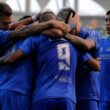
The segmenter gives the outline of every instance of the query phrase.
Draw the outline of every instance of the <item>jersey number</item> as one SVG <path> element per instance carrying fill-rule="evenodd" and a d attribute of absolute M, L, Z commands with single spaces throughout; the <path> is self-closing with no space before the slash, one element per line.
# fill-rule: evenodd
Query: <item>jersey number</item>
<path fill-rule="evenodd" d="M 65 44 L 61 44 L 57 45 L 58 58 L 59 62 L 58 60 L 58 66 L 59 70 L 66 70 L 66 71 L 70 70 L 70 49 L 68 44 L 64 43 Z"/>

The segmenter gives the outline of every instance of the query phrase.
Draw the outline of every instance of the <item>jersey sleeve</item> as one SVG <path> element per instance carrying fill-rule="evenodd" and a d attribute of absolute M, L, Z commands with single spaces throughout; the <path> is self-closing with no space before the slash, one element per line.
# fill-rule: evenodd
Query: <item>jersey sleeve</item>
<path fill-rule="evenodd" d="M 22 50 L 25 55 L 29 55 L 38 49 L 40 41 L 40 36 L 36 37 L 35 35 L 35 37 L 31 37 L 26 39 L 20 47 L 19 50 L 20 48 L 21 52 Z"/>
<path fill-rule="evenodd" d="M 96 45 L 96 48 L 99 48 L 100 44 L 100 39 L 101 35 L 96 31 L 92 29 L 90 29 L 86 27 L 82 27 L 79 33 L 79 36 L 84 39 L 93 39 Z"/>
<path fill-rule="evenodd" d="M 85 39 L 87 38 L 88 35 L 89 37 L 89 29 L 87 27 L 83 26 L 82 26 L 79 33 L 79 36 Z"/>
<path fill-rule="evenodd" d="M 12 31 L 6 31 L 0 30 L 0 45 L 2 45 L 6 43 L 7 42 L 7 38 L 8 38 L 11 32 Z"/>
<path fill-rule="evenodd" d="M 101 36 L 97 31 L 93 30 L 91 30 L 91 35 L 87 38 L 90 38 L 94 40 L 96 45 L 96 49 L 98 49 L 100 46 L 100 40 Z"/>

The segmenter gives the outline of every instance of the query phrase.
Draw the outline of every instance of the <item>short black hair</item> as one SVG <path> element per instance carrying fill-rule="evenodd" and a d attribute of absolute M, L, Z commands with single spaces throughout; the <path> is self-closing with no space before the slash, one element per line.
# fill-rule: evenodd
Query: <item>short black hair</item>
<path fill-rule="evenodd" d="M 11 7 L 7 4 L 3 2 L 0 2 L 0 17 L 9 16 L 13 15 L 12 14 L 12 10 Z"/>
<path fill-rule="evenodd" d="M 52 18 L 57 19 L 56 15 L 52 12 L 48 11 L 41 13 L 39 17 L 39 22 L 42 23 L 40 22 L 45 22 L 49 20 L 50 20 L 54 19 Z"/>
<path fill-rule="evenodd" d="M 22 17 L 17 21 L 20 21 L 24 19 L 32 17 L 30 15 L 26 15 Z"/>
<path fill-rule="evenodd" d="M 64 20 L 66 24 L 67 22 L 68 24 L 68 21 L 72 12 L 73 16 L 74 17 L 76 13 L 72 8 L 64 8 L 60 10 L 57 15 L 58 18 Z"/>
<path fill-rule="evenodd" d="M 106 13 L 106 15 L 110 15 L 110 11 L 109 9 Z"/>

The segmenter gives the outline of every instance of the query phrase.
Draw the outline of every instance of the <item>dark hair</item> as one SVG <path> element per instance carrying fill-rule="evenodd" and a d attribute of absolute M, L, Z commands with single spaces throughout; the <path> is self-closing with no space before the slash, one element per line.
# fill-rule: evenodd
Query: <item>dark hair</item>
<path fill-rule="evenodd" d="M 106 15 L 110 15 L 110 11 L 109 9 L 106 13 Z"/>
<path fill-rule="evenodd" d="M 13 15 L 12 14 L 12 10 L 11 7 L 7 4 L 2 2 L 0 2 L 0 17 L 9 16 Z"/>
<path fill-rule="evenodd" d="M 39 19 L 40 24 L 41 22 L 45 22 L 49 20 L 50 20 L 54 19 L 52 18 L 57 19 L 56 15 L 52 12 L 49 11 L 45 12 L 44 12 L 40 14 Z"/>
<path fill-rule="evenodd" d="M 73 16 L 74 17 L 76 13 L 72 8 L 64 8 L 60 10 L 57 15 L 58 19 L 63 20 L 66 22 L 64 23 L 68 23 L 68 21 L 72 12 Z"/>
<path fill-rule="evenodd" d="M 30 15 L 26 15 L 22 17 L 17 21 L 20 21 L 24 19 L 32 17 Z"/>

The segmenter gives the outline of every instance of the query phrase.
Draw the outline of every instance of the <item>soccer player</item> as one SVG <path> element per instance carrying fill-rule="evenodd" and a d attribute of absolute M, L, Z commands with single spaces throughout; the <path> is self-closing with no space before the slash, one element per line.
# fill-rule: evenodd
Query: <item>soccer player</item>
<path fill-rule="evenodd" d="M 34 25 L 28 26 L 20 30 L 9 31 L 5 31 L 7 32 L 5 33 L 6 32 L 1 30 L 6 30 L 10 28 L 11 19 L 12 11 L 10 7 L 5 3 L 0 2 L 0 34 L 9 34 L 7 39 L 6 40 L 6 41 L 13 40 L 15 41 L 16 40 L 22 39 L 28 37 L 28 36 L 36 34 L 40 32 L 49 28 L 55 28 L 60 29 L 64 31 L 67 31 L 69 29 L 68 25 L 65 24 L 65 23 L 58 21 L 53 20 L 46 22 L 38 24 L 33 26 Z M 1 40 L 3 39 L 2 37 Z"/>
<path fill-rule="evenodd" d="M 24 110 L 27 106 L 27 110 L 30 110 L 30 98 L 32 86 L 32 82 L 33 76 L 35 74 L 30 74 L 33 73 L 33 67 L 32 60 L 30 57 L 26 57 L 24 60 L 16 62 L 15 64 L 9 65 L 8 66 L 4 65 L 0 65 L 0 108 L 3 110 L 16 110 L 14 109 L 20 110 Z M 60 28 L 60 29 L 64 27 L 65 24 L 61 22 L 55 21 L 50 21 L 42 23 L 32 26 L 28 26 L 22 29 L 18 30 L 9 31 L 9 25 L 11 21 L 11 17 L 12 11 L 10 7 L 7 4 L 0 2 L 0 41 L 0 56 L 11 54 L 18 49 L 21 44 L 24 41 L 22 40 L 16 43 L 15 41 L 29 37 L 29 35 L 31 35 L 39 33 L 44 30 L 53 27 Z"/>
<path fill-rule="evenodd" d="M 78 64 L 79 66 L 77 73 L 76 81 L 76 85 L 77 101 L 77 110 L 98 110 L 98 105 L 99 99 L 100 93 L 99 95 L 100 87 L 100 78 L 99 71 L 95 71 L 91 69 L 88 65 L 83 63 L 80 61 L 81 64 Z M 70 34 L 68 34 L 64 37 L 66 38 L 72 42 L 75 45 L 80 48 L 80 51 L 82 51 L 82 49 L 88 51 L 93 58 L 97 60 L 99 56 L 99 43 L 100 35 L 94 30 L 87 29 L 86 27 L 82 27 L 80 23 L 79 22 L 79 18 L 77 14 L 75 12 L 73 13 L 72 9 L 63 8 L 58 14 L 58 16 L 65 20 L 66 22 L 66 18 L 68 18 L 69 21 L 66 23 L 73 23 L 75 27 L 75 33 L 74 35 Z M 83 65 L 83 66 L 81 65 L 82 63 Z M 66 15 L 67 17 L 65 17 Z M 78 35 L 75 35 L 76 34 Z"/>
<path fill-rule="evenodd" d="M 76 103 L 75 96 L 75 89 L 74 85 L 75 71 L 77 59 L 76 58 L 78 57 L 76 51 L 75 53 L 76 50 L 69 42 L 62 38 L 57 39 L 49 38 L 48 36 L 44 37 L 44 35 L 42 35 L 38 38 L 31 38 L 25 41 L 23 45 L 20 48 L 20 49 L 10 56 L 4 58 L 0 60 L 0 61 L 8 64 L 14 62 L 25 55 L 25 54 L 29 54 L 33 52 L 34 51 L 36 51 L 37 55 L 38 73 L 38 78 L 36 81 L 36 86 L 37 84 L 33 97 L 33 110 L 39 109 L 42 110 L 51 110 L 49 109 L 56 110 L 75 110 L 75 101 Z M 55 19 L 55 14 L 53 17 L 53 14 L 49 12 L 48 14 L 43 12 L 42 17 L 43 18 L 40 22 L 44 21 L 44 18 L 48 20 L 49 19 Z M 81 58 L 85 61 L 86 61 L 91 58 L 90 54 L 89 56 L 89 58 L 87 53 Z M 71 53 L 73 52 L 74 54 Z M 42 53 L 43 51 L 43 55 Z M 70 56 L 71 54 L 71 58 Z M 70 65 L 71 63 L 71 67 Z M 54 69 L 53 67 L 54 65 Z M 54 94 L 53 92 L 54 90 Z"/>
<path fill-rule="evenodd" d="M 13 65 L 5 66 L 0 65 L 0 108 L 3 110 L 13 110 L 17 109 L 20 110 L 24 110 L 25 108 L 25 106 L 27 106 L 27 110 L 29 110 L 31 102 L 30 97 L 31 99 L 30 94 L 32 86 L 32 78 L 34 74 L 33 75 L 32 63 L 31 58 L 27 58 L 23 60 L 25 61 L 19 62 Z M 0 37 L 0 55 L 6 55 L 10 53 L 10 54 L 16 50 L 21 42 L 15 44 L 11 42 L 7 42 L 7 39 L 10 34 L 10 32 L 9 31 L 5 31 L 9 28 L 9 25 L 11 21 L 11 15 L 12 11 L 10 7 L 6 4 L 4 3 L 0 3 Z M 28 70 L 26 69 L 23 68 L 28 68 Z M 30 81 L 27 80 L 30 78 Z M 30 71 L 29 73 L 27 72 Z M 29 62 L 31 63 L 28 63 Z M 32 74 L 29 74 L 30 73 Z"/>
<path fill-rule="evenodd" d="M 106 22 L 105 24 L 108 36 L 106 38 L 102 38 L 101 41 L 101 47 L 100 51 L 101 61 L 101 71 L 100 69 L 101 77 L 101 81 L 102 79 L 101 84 L 101 93 L 100 98 L 101 96 L 100 110 L 110 110 L 110 83 L 109 85 L 110 77 L 110 11 L 109 9 L 106 13 L 106 19 L 105 17 Z"/>
<path fill-rule="evenodd" d="M 8 63 L 11 62 L 13 62 L 24 56 L 26 56 L 32 54 L 34 50 L 35 51 L 37 55 L 36 57 L 36 61 L 38 68 L 37 73 L 38 75 L 36 79 L 36 85 L 33 97 L 33 105 L 32 109 L 34 110 L 38 109 L 39 110 L 75 110 L 76 97 L 75 94 L 75 73 L 77 62 L 78 56 L 77 49 L 70 43 L 66 40 L 62 38 L 60 39 L 54 39 L 47 37 L 49 36 L 41 35 L 37 36 L 39 37 L 33 37 L 26 40 L 20 48 L 20 49 L 15 52 L 15 53 L 11 55 L 11 57 L 6 58 L 4 61 Z M 56 19 L 56 16 L 52 13 L 48 13 L 52 15 L 48 18 L 50 19 L 50 17 Z M 42 20 L 42 21 L 46 20 L 46 15 L 44 12 L 45 16 Z"/>

